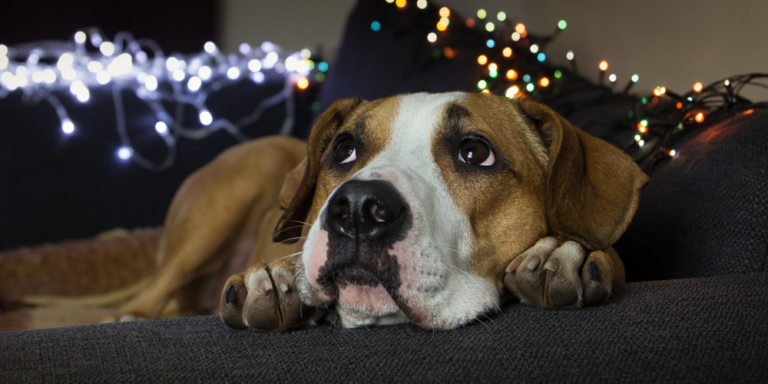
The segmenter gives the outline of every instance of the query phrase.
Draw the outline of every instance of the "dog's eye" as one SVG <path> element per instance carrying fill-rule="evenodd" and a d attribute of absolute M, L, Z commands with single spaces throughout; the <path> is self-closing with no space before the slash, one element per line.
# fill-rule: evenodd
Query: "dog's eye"
<path fill-rule="evenodd" d="M 336 162 L 342 164 L 349 163 L 356 160 L 356 155 L 355 144 L 354 139 L 350 138 L 345 138 L 338 143 L 335 150 L 335 156 L 334 158 Z"/>
<path fill-rule="evenodd" d="M 490 166 L 495 163 L 495 157 L 491 149 L 482 141 L 471 139 L 463 141 L 460 147 L 458 156 L 460 161 L 473 165 Z"/>

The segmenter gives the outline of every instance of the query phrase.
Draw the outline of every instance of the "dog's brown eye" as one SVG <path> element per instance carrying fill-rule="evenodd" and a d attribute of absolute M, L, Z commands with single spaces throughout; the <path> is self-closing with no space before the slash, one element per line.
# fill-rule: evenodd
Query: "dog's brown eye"
<path fill-rule="evenodd" d="M 491 149 L 484 143 L 478 140 L 469 139 L 464 141 L 459 148 L 459 160 L 466 163 L 474 165 L 487 166 L 493 165 L 495 162 L 495 157 Z"/>
<path fill-rule="evenodd" d="M 338 143 L 335 150 L 335 162 L 342 164 L 349 163 L 356 160 L 356 155 L 355 144 L 354 139 L 350 138 L 345 138 Z"/>

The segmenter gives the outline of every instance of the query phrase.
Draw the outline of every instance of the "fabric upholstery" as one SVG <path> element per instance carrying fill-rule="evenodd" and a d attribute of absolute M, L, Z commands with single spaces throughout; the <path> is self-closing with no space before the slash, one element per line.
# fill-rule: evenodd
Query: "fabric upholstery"
<path fill-rule="evenodd" d="M 503 313 L 450 332 L 434 332 L 409 325 L 385 326 L 348 330 L 324 326 L 279 335 L 227 329 L 218 317 L 197 317 L 5 333 L 0 334 L 0 381 L 10 383 L 159 382 L 387 382 L 697 382 L 764 382 L 768 372 L 768 272 L 710 278 L 634 283 L 618 287 L 608 305 L 582 309 L 546 310 L 515 304 L 507 306 Z"/>

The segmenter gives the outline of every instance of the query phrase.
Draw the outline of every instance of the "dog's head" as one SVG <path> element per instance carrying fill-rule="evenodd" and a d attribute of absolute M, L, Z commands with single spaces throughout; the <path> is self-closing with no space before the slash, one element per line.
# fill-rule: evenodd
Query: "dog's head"
<path fill-rule="evenodd" d="M 409 321 L 426 328 L 449 329 L 468 322 L 484 312 L 499 309 L 504 269 L 514 258 L 544 236 L 553 235 L 577 241 L 591 249 L 606 249 L 623 233 L 635 211 L 641 190 L 648 180 L 630 158 L 616 148 L 577 129 L 547 107 L 526 99 L 509 100 L 485 94 L 448 93 L 403 95 L 374 101 L 339 100 L 319 117 L 309 137 L 307 160 L 288 176 L 280 200 L 285 212 L 272 237 L 276 241 L 291 241 L 302 236 L 300 222 L 310 222 L 302 257 L 303 267 L 296 277 L 303 302 L 316 306 L 335 304 L 341 323 L 346 327 Z"/>

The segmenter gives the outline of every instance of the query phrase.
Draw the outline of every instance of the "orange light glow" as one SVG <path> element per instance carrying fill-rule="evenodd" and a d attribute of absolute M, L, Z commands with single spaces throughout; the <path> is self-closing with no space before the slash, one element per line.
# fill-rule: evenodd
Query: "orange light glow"
<path fill-rule="evenodd" d="M 484 65 L 486 64 L 488 60 L 486 56 L 484 55 L 480 55 L 477 60 L 477 61 L 480 65 Z"/>
<path fill-rule="evenodd" d="M 437 29 L 440 31 L 445 31 L 447 28 L 447 24 L 444 24 L 442 21 L 442 20 L 437 23 Z"/>
<path fill-rule="evenodd" d="M 450 16 L 450 10 L 446 7 L 442 7 L 441 9 L 440 7 L 439 14 L 440 16 L 446 18 Z"/>
<path fill-rule="evenodd" d="M 696 122 L 700 123 L 704 121 L 704 117 L 703 113 L 699 112 L 701 113 L 696 114 L 695 119 Z"/>
<path fill-rule="evenodd" d="M 511 80 L 515 80 L 518 76 L 517 72 L 515 70 L 511 69 L 507 71 L 506 75 L 507 79 Z"/>
<path fill-rule="evenodd" d="M 693 89 L 696 92 L 700 92 L 702 90 L 703 86 L 701 82 L 698 82 L 694 84 Z"/>
<path fill-rule="evenodd" d="M 512 56 L 512 49 L 509 47 L 507 47 L 503 49 L 502 53 L 504 57 L 508 57 L 507 58 Z"/>
<path fill-rule="evenodd" d="M 608 64 L 606 60 L 604 60 L 599 63 L 599 69 L 602 71 L 606 71 L 608 68 Z"/>
<path fill-rule="evenodd" d="M 490 90 L 487 89 L 483 89 L 481 92 L 481 93 L 486 94 L 490 94 Z"/>
<path fill-rule="evenodd" d="M 682 102 L 677 102 L 676 104 L 676 108 L 678 109 L 682 109 L 683 105 Z"/>
<path fill-rule="evenodd" d="M 396 0 L 396 6 L 400 8 L 404 8 L 406 5 L 406 0 Z"/>
<path fill-rule="evenodd" d="M 493 63 L 490 63 L 488 66 L 489 71 L 494 72 L 498 70 L 498 68 L 497 64 Z"/>
<path fill-rule="evenodd" d="M 524 24 L 520 23 L 518 23 L 515 28 L 515 31 L 522 35 L 526 33 L 526 30 Z"/>
<path fill-rule="evenodd" d="M 664 87 L 658 86 L 660 87 L 656 87 L 653 92 L 655 96 L 661 96 L 665 94 L 666 90 L 666 88 Z"/>
<path fill-rule="evenodd" d="M 550 83 L 548 78 L 546 77 L 545 77 L 541 79 L 540 82 L 541 87 L 547 87 L 549 84 Z"/>
<path fill-rule="evenodd" d="M 472 28 L 474 26 L 475 22 L 473 18 L 468 18 L 466 21 L 466 26 L 470 28 Z"/>
<path fill-rule="evenodd" d="M 306 77 L 302 77 L 297 80 L 297 84 L 298 88 L 302 89 L 302 90 L 307 88 L 309 84 L 309 82 L 307 78 Z"/>
<path fill-rule="evenodd" d="M 744 111 L 743 114 L 748 115 L 748 114 L 752 114 L 755 110 L 754 109 L 751 109 Z"/>
<path fill-rule="evenodd" d="M 444 55 L 449 59 L 453 58 L 455 54 L 454 50 L 448 47 L 445 47 L 443 50 Z"/>
<path fill-rule="evenodd" d="M 639 132 L 642 133 L 646 133 L 647 131 L 647 127 L 644 126 L 640 123 L 638 123 L 637 127 Z"/>

